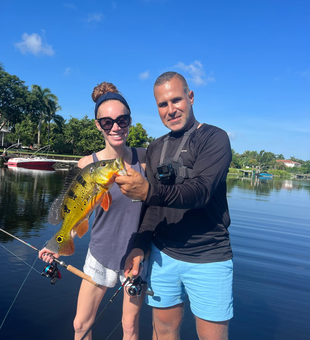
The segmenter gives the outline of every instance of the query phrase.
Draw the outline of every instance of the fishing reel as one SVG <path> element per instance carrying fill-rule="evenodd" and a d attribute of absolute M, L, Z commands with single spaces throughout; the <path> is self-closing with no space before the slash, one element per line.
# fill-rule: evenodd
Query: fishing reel
<path fill-rule="evenodd" d="M 142 279 L 140 276 L 136 278 L 131 280 L 125 287 L 125 290 L 127 294 L 131 297 L 140 297 L 142 293 L 144 284 L 145 285 L 147 285 L 147 282 L 142 280 Z M 146 290 L 146 294 L 149 295 L 153 296 L 154 294 L 152 291 L 148 290 Z"/>
<path fill-rule="evenodd" d="M 56 280 L 61 279 L 61 274 L 57 266 L 57 263 L 55 262 L 51 263 L 53 264 L 49 264 L 45 266 L 41 274 L 43 276 L 48 277 L 46 278 L 51 278 L 51 284 L 53 285 L 58 281 Z"/>

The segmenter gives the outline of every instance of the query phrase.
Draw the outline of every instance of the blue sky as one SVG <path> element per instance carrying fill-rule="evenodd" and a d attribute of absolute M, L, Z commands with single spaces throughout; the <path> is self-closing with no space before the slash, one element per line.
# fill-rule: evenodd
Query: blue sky
<path fill-rule="evenodd" d="M 25 1 L 3 0 L 0 6 L 0 60 L 8 73 L 16 75 L 29 86 L 35 84 L 49 88 L 57 96 L 62 109 L 59 113 L 66 119 L 87 117 L 93 118 L 94 104 L 90 98 L 94 86 L 103 81 L 113 82 L 123 94 L 131 107 L 134 124 L 141 123 L 150 137 L 158 137 L 168 132 L 159 119 L 152 90 L 153 83 L 160 74 L 170 70 L 179 72 L 184 75 L 195 94 L 194 110 L 197 120 L 221 127 L 230 135 L 232 148 L 239 153 L 249 150 L 263 150 L 284 155 L 286 159 L 292 156 L 305 160 L 310 158 L 310 2 L 297 0 L 292 1 L 280 0 L 212 0 L 189 1 L 177 0 L 61 1 Z"/>

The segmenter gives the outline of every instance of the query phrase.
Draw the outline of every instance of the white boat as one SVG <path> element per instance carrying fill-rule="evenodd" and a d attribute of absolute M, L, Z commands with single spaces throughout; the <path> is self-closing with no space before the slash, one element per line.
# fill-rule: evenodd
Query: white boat
<path fill-rule="evenodd" d="M 8 162 L 3 164 L 6 165 L 10 168 L 15 167 L 19 167 L 28 169 L 47 170 L 53 170 L 53 166 L 57 161 L 53 159 L 48 159 L 47 157 L 39 156 L 35 156 L 35 154 L 49 147 L 50 146 L 46 146 L 38 150 L 32 155 L 29 157 L 21 157 L 9 158 Z"/>
<path fill-rule="evenodd" d="M 9 171 L 12 173 L 17 174 L 23 174 L 28 175 L 34 177 L 45 177 L 51 175 L 56 171 L 53 167 L 49 168 L 39 169 L 29 169 L 21 167 L 9 167 L 8 170 Z"/>

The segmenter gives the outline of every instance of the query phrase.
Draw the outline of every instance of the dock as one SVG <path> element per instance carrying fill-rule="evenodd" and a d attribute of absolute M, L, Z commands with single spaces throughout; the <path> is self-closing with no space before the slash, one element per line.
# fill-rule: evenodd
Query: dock
<path fill-rule="evenodd" d="M 239 169 L 235 169 L 238 171 L 238 175 L 241 171 L 242 175 L 242 177 L 251 177 L 255 174 L 255 170 L 249 170 Z"/>
<path fill-rule="evenodd" d="M 310 174 L 295 174 L 295 178 L 298 179 L 303 179 L 310 180 Z"/>

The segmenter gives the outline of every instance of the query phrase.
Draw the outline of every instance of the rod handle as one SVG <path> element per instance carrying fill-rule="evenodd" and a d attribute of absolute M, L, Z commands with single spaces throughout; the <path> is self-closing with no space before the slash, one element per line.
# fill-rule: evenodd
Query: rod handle
<path fill-rule="evenodd" d="M 89 282 L 98 287 L 100 286 L 100 285 L 93 281 L 90 276 L 89 276 L 83 272 L 76 268 L 70 265 L 67 265 L 66 269 L 76 275 Z"/>
<path fill-rule="evenodd" d="M 127 280 L 129 277 L 130 281 L 133 277 L 132 270 L 130 270 L 129 275 L 128 273 Z"/>

